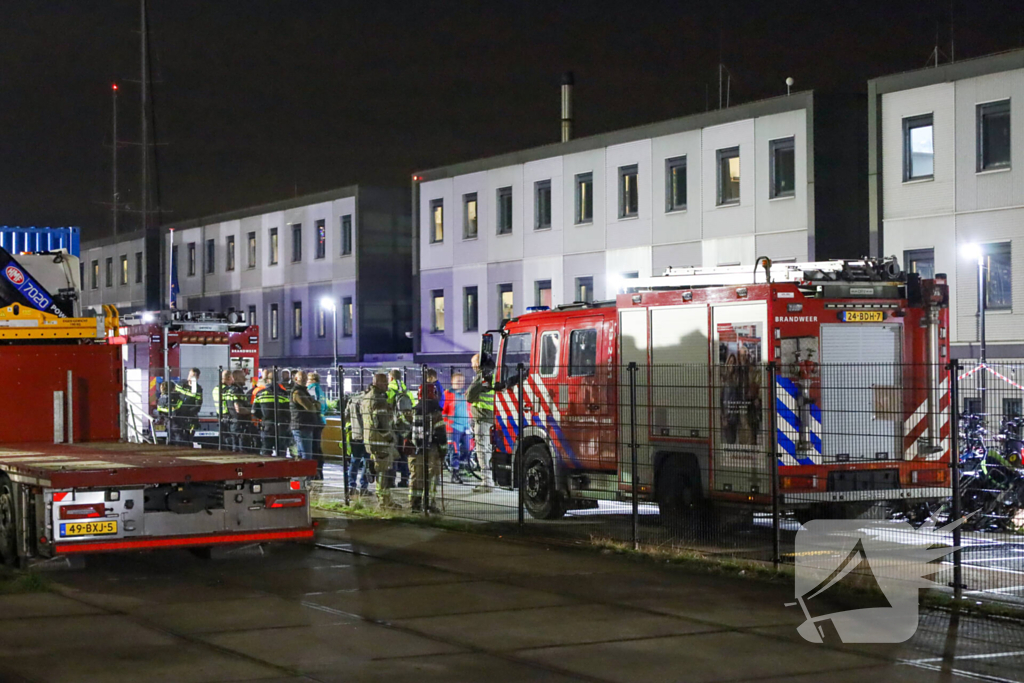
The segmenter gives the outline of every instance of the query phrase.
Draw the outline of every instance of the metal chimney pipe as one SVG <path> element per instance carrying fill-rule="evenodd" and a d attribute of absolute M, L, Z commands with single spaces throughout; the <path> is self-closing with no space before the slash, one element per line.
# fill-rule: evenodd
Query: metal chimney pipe
<path fill-rule="evenodd" d="M 572 94 L 574 82 L 573 72 L 567 71 L 562 75 L 561 96 L 561 142 L 568 142 L 572 137 L 573 116 L 572 113 Z"/>

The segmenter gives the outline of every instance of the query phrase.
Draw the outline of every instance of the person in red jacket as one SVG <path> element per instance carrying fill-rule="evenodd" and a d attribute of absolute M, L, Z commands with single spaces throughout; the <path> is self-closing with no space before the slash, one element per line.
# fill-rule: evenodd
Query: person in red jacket
<path fill-rule="evenodd" d="M 452 451 L 451 469 L 452 473 L 451 483 L 463 483 L 460 473 L 460 467 L 462 463 L 468 463 L 472 455 L 471 447 L 470 420 L 469 406 L 466 399 L 465 386 L 465 377 L 457 371 L 452 374 L 451 381 L 451 389 L 444 392 L 443 415 L 447 430 L 449 446 Z"/>

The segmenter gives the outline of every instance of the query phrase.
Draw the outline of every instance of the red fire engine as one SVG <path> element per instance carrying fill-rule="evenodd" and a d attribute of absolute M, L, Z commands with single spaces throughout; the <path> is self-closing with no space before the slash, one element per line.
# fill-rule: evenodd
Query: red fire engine
<path fill-rule="evenodd" d="M 949 495 L 949 393 L 942 367 L 948 359 L 948 291 L 943 274 L 926 280 L 902 272 L 894 259 L 775 265 L 763 258 L 764 272 L 746 267 L 669 269 L 663 276 L 631 281 L 614 302 L 566 305 L 550 311 L 529 312 L 484 336 L 480 357 L 495 370 L 495 467 L 503 484 L 511 485 L 514 457 L 521 440 L 526 508 L 536 518 L 558 518 L 568 508 L 595 507 L 598 500 L 656 500 L 663 514 L 678 515 L 708 503 L 770 504 L 773 472 L 771 449 L 775 443 L 782 505 L 801 514 L 847 514 L 878 502 L 930 499 Z M 636 433 L 638 481 L 631 481 L 630 389 L 628 364 L 636 363 Z M 775 439 L 771 439 L 769 400 L 776 409 Z M 517 385 L 517 365 L 527 367 L 523 388 Z M 501 338 L 499 356 L 493 358 L 494 337 Z M 524 405 L 521 425 L 518 407 L 520 389 Z"/>

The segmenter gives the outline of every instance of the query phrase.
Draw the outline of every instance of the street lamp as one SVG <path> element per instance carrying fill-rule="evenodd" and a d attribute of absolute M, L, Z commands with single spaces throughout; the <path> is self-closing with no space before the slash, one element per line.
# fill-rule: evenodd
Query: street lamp
<path fill-rule="evenodd" d="M 985 365 L 987 359 L 985 317 L 986 282 L 984 276 L 984 251 L 980 245 L 975 243 L 967 243 L 961 249 L 963 255 L 970 260 L 975 260 L 977 265 L 977 289 L 978 293 L 977 306 L 978 331 L 979 335 L 979 365 Z M 987 371 L 983 370 L 980 374 L 981 413 L 984 417 L 987 413 L 987 398 L 986 394 L 987 384 Z"/>
<path fill-rule="evenodd" d="M 337 372 L 338 364 L 338 341 L 337 318 L 337 308 L 335 300 L 331 297 L 324 296 L 321 300 L 321 307 L 324 309 L 329 309 L 332 313 L 333 361 L 334 359 L 333 367 Z"/>

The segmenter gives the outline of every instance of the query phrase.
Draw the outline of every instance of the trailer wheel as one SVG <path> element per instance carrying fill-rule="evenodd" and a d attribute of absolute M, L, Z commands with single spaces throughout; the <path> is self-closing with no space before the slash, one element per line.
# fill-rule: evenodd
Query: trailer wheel
<path fill-rule="evenodd" d="M 12 482 L 3 477 L 0 481 L 0 560 L 4 564 L 14 566 L 17 562 L 17 522 L 16 507 Z"/>
<path fill-rule="evenodd" d="M 524 457 L 524 493 L 525 507 L 534 518 L 547 520 L 560 518 L 565 515 L 566 508 L 565 501 L 557 489 L 551 459 L 546 447 L 542 444 L 535 444 L 526 450 Z"/>
<path fill-rule="evenodd" d="M 656 485 L 656 497 L 662 522 L 670 525 L 689 520 L 697 515 L 702 506 L 702 497 L 700 489 L 699 476 L 695 476 L 692 468 L 687 468 L 680 457 L 667 457 L 659 469 Z"/>

